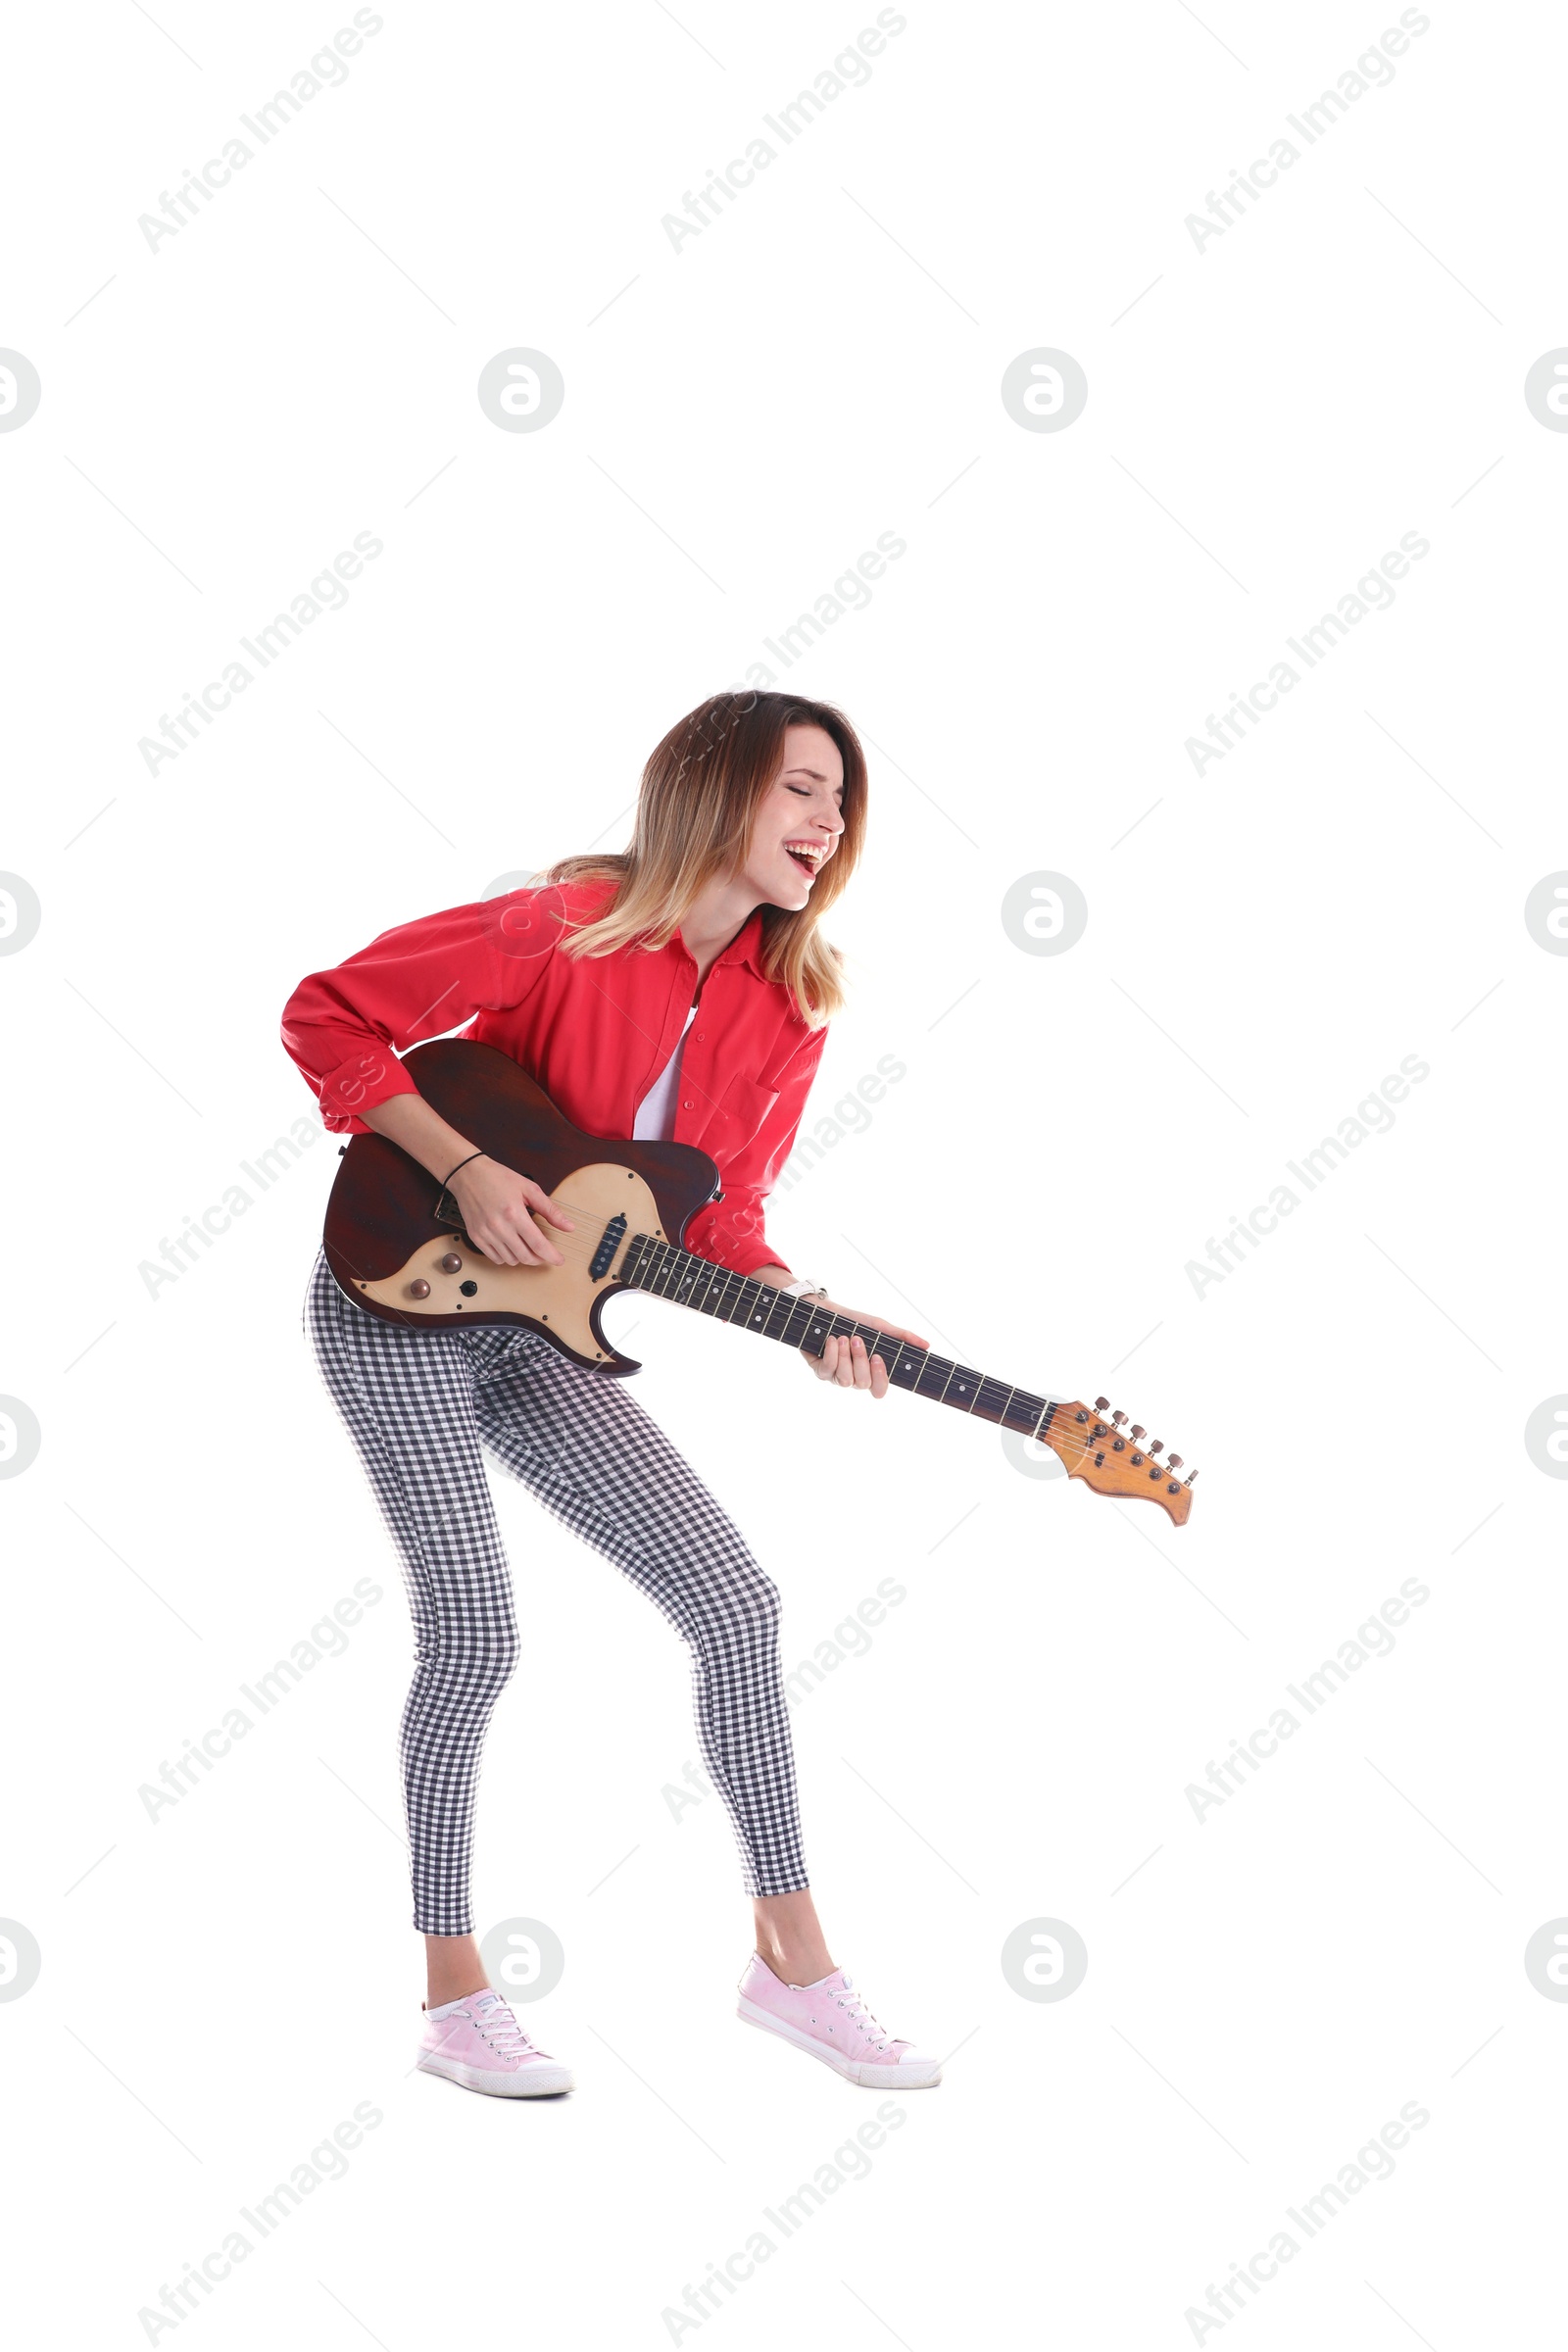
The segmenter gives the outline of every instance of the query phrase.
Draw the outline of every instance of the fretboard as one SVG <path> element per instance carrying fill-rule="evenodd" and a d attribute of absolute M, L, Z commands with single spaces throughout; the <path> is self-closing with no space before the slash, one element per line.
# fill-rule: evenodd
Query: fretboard
<path fill-rule="evenodd" d="M 838 1313 L 824 1311 L 818 1300 L 801 1299 L 648 1235 L 632 1236 L 618 1277 L 629 1285 L 818 1356 L 829 1337 L 857 1336 L 887 1364 L 890 1384 L 1026 1435 L 1042 1435 L 1050 1426 L 1056 1402 L 943 1357 Z"/>

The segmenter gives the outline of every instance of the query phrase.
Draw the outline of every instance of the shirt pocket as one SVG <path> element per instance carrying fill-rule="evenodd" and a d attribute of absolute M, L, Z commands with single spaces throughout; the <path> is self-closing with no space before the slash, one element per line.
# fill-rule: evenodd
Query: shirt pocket
<path fill-rule="evenodd" d="M 758 1134 L 779 1099 L 778 1092 L 739 1074 L 733 1076 L 704 1126 L 699 1139 L 700 1147 L 722 1163 L 731 1162 Z"/>

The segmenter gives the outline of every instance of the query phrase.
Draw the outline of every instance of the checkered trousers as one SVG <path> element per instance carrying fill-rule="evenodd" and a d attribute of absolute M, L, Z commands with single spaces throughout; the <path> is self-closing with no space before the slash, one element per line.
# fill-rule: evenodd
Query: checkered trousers
<path fill-rule="evenodd" d="M 521 1655 L 509 1570 L 486 1479 L 486 1453 L 577 1536 L 612 1561 L 665 1616 L 690 1648 L 697 1734 L 705 1766 L 732 1823 L 748 1893 L 765 1896 L 807 1886 L 788 1715 L 777 1652 L 778 1592 L 727 1517 L 621 1381 L 580 1368 L 524 1328 L 411 1330 L 369 1315 L 340 1290 L 320 1253 L 310 1282 L 303 1318 L 321 1375 L 354 1443 L 398 1553 L 414 1618 L 416 1665 L 401 1722 L 401 1752 L 416 1930 L 437 1936 L 473 1933 L 468 1875 L 481 1749 L 491 1711 Z M 585 1697 L 592 1694 L 593 1660 L 582 1660 Z"/>

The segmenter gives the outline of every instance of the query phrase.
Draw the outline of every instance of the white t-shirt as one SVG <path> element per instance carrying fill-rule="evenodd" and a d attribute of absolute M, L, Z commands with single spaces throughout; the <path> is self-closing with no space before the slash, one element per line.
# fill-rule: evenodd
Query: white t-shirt
<path fill-rule="evenodd" d="M 684 1046 L 697 1007 L 694 1004 L 689 1010 L 681 1038 L 664 1068 L 638 1105 L 633 1126 L 633 1138 L 640 1140 L 672 1140 L 679 1088 Z"/>

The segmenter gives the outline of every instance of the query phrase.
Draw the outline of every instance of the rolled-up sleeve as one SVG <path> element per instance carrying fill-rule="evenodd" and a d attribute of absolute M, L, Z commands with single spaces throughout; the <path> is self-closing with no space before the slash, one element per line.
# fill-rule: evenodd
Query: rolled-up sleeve
<path fill-rule="evenodd" d="M 810 1032 L 787 1064 L 774 1102 L 754 1136 L 721 1167 L 722 1199 L 700 1209 L 687 1227 L 686 1246 L 695 1252 L 747 1276 L 765 1264 L 785 1262 L 767 1240 L 763 1204 L 792 1151 L 826 1041 L 826 1027 Z"/>
<path fill-rule="evenodd" d="M 421 1040 L 449 1033 L 479 1011 L 516 1004 L 537 980 L 544 959 L 506 956 L 498 946 L 497 902 L 481 902 L 453 908 L 392 928 L 335 967 L 306 976 L 283 1007 L 282 1044 L 318 1097 L 324 1127 L 341 1135 L 368 1132 L 361 1113 L 398 1095 L 418 1092 L 397 1055 Z"/>

